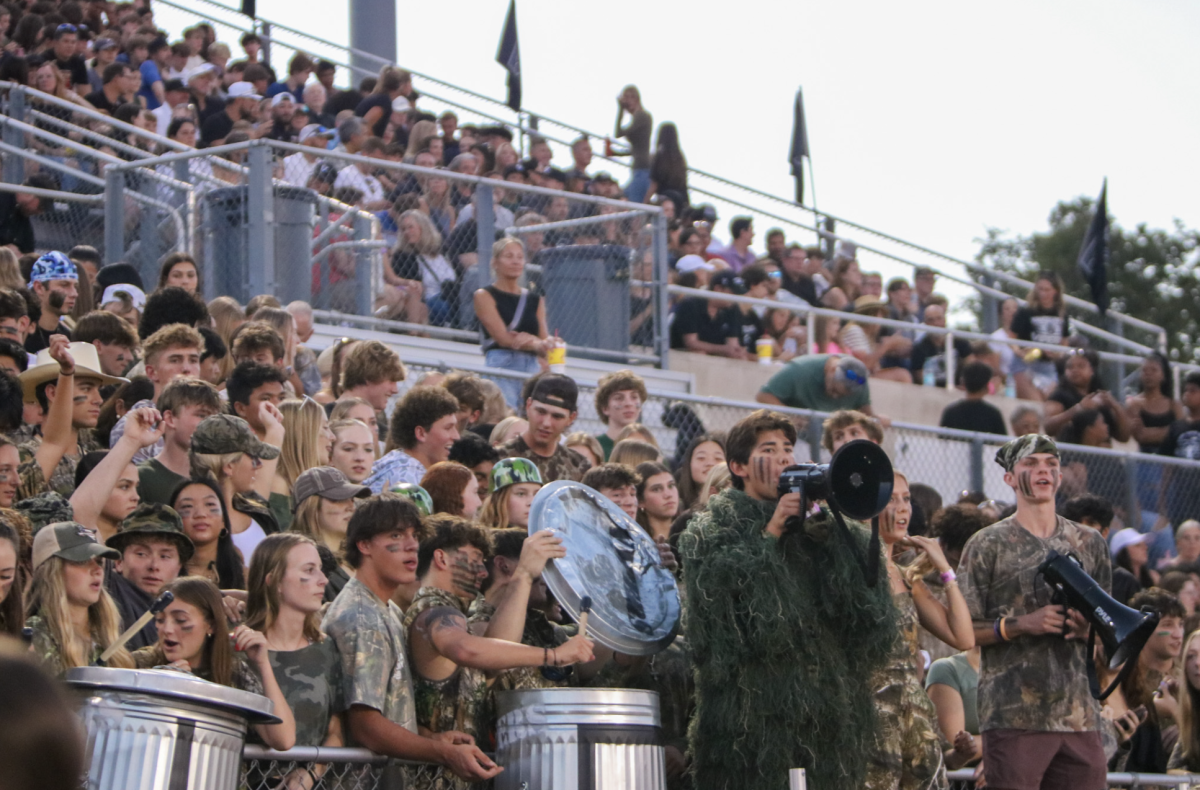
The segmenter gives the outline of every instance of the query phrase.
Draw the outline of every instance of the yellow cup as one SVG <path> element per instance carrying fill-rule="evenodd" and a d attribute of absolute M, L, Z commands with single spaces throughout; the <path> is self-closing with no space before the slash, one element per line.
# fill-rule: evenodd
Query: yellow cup
<path fill-rule="evenodd" d="M 759 338 L 756 343 L 756 351 L 759 364 L 770 364 L 773 360 L 774 343 L 772 339 L 768 338 Z"/>

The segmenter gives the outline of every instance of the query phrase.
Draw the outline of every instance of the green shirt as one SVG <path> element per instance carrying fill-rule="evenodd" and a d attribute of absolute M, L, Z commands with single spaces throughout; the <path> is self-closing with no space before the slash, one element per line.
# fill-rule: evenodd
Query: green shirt
<path fill-rule="evenodd" d="M 830 357 L 839 355 L 817 354 L 797 357 L 785 365 L 762 387 L 761 391 L 774 396 L 785 406 L 827 412 L 831 412 L 844 409 L 857 410 L 870 404 L 869 387 L 862 387 L 856 392 L 843 397 L 835 398 L 828 393 L 825 386 L 825 364 Z"/>
<path fill-rule="evenodd" d="M 607 462 L 612 452 L 615 442 L 605 433 L 595 435 L 603 451 L 603 461 Z"/>
<path fill-rule="evenodd" d="M 165 466 L 157 458 L 153 458 L 148 461 L 142 463 L 137 466 L 139 476 L 138 491 L 141 501 L 160 504 L 169 505 L 171 500 L 171 496 L 176 487 L 188 479 L 176 473 Z"/>
<path fill-rule="evenodd" d="M 964 729 L 973 736 L 980 733 L 977 704 L 978 672 L 972 667 L 964 652 L 949 657 L 940 659 L 933 662 L 926 677 L 926 691 L 934 684 L 944 685 L 958 692 L 962 700 L 964 715 Z"/>
<path fill-rule="evenodd" d="M 294 651 L 270 651 L 269 658 L 275 678 L 294 715 L 296 726 L 296 745 L 301 746 L 320 746 L 326 738 L 330 719 L 343 711 L 342 663 L 333 640 L 328 638 Z"/>

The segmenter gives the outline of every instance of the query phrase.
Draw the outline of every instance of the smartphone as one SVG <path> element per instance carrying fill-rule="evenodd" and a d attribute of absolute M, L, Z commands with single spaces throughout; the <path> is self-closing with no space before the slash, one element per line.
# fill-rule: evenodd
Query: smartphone
<path fill-rule="evenodd" d="M 1148 710 L 1145 705 L 1141 705 L 1136 708 L 1133 711 L 1138 720 L 1139 724 L 1144 723 L 1148 716 Z"/>

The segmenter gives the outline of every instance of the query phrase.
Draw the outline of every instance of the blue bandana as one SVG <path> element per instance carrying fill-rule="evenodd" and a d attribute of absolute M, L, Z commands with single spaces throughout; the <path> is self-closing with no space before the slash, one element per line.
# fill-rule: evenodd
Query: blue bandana
<path fill-rule="evenodd" d="M 45 254 L 35 261 L 31 270 L 30 283 L 43 282 L 58 280 L 78 280 L 78 276 L 76 266 L 67 256 L 60 252 L 53 251 Z"/>

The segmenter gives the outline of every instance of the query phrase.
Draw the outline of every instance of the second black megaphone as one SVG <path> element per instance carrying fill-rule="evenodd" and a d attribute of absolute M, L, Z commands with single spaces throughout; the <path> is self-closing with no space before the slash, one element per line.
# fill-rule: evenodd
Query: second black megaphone
<path fill-rule="evenodd" d="M 1052 552 L 1039 568 L 1039 572 L 1051 586 L 1061 593 L 1067 605 L 1083 614 L 1103 644 L 1110 669 L 1134 661 L 1157 626 L 1160 615 L 1151 612 L 1139 611 L 1119 603 L 1106 592 L 1085 571 L 1077 558 Z"/>
<path fill-rule="evenodd" d="M 781 475 L 778 486 L 779 496 L 791 493 L 803 493 L 807 501 L 824 501 L 849 517 L 861 521 L 869 520 L 886 508 L 890 500 L 894 483 L 893 468 L 886 454 L 878 445 L 866 440 L 855 440 L 844 445 L 834 454 L 829 464 L 801 464 L 787 468 Z"/>

